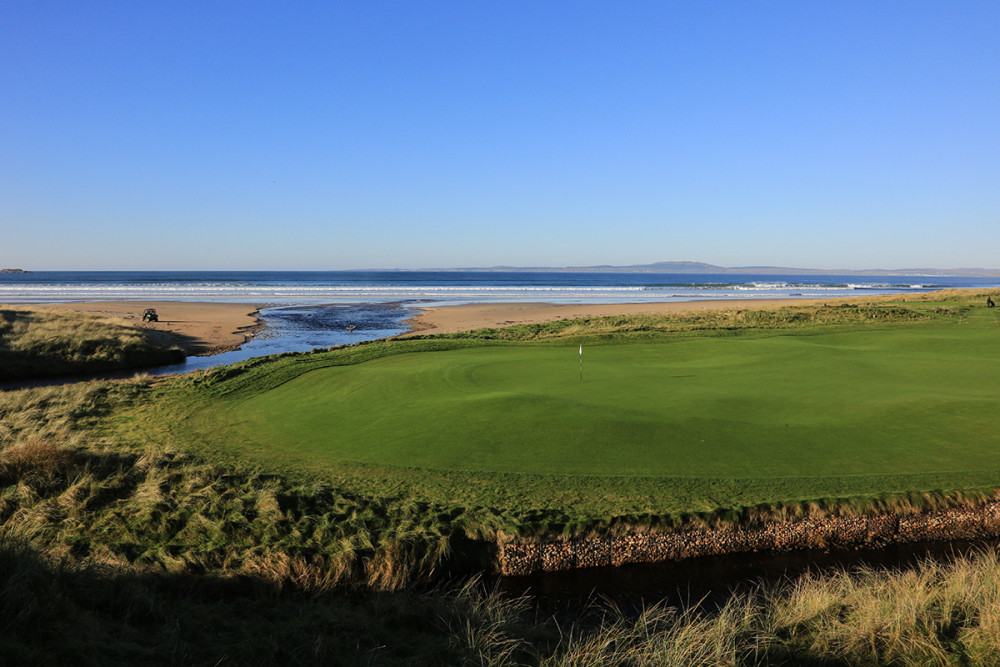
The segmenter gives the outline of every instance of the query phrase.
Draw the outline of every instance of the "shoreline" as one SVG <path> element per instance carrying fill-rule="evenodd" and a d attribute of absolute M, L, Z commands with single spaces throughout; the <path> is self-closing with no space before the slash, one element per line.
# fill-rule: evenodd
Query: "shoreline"
<path fill-rule="evenodd" d="M 400 338 L 549 322 L 559 320 L 625 315 L 679 313 L 739 309 L 774 309 L 788 306 L 838 302 L 845 299 L 774 298 L 770 299 L 733 299 L 638 303 L 558 304 L 543 302 L 498 302 L 416 307 L 414 314 L 400 322 L 409 329 L 391 338 Z M 265 326 L 257 304 L 245 303 L 213 302 L 114 300 L 115 301 L 51 302 L 32 304 L 6 304 L 11 307 L 51 311 L 66 310 L 119 319 L 171 334 L 187 356 L 208 356 L 239 349 Z M 160 321 L 142 324 L 141 317 L 146 308 L 156 308 Z"/>
<path fill-rule="evenodd" d="M 251 303 L 115 300 L 113 301 L 51 302 L 32 304 L 0 304 L 0 306 L 51 311 L 64 310 L 87 313 L 117 319 L 171 334 L 188 356 L 206 356 L 239 349 L 266 325 L 259 314 L 260 305 Z M 398 338 L 547 322 L 556 320 L 621 315 L 671 313 L 740 308 L 779 308 L 784 306 L 814 303 L 817 299 L 784 299 L 715 300 L 639 303 L 583 304 L 555 304 L 543 302 L 497 302 L 439 306 L 417 307 L 414 314 L 401 322 L 408 330 L 392 338 Z M 141 317 L 146 308 L 155 308 L 160 321 L 142 324 Z"/>
<path fill-rule="evenodd" d="M 865 297 L 716 299 L 636 303 L 556 304 L 545 302 L 482 302 L 457 305 L 407 305 L 414 313 L 399 322 L 408 330 L 390 337 L 395 339 L 427 335 L 455 333 L 486 328 L 498 328 L 563 320 L 647 314 L 678 314 L 704 311 L 780 309 L 784 307 L 847 303 L 862 300 L 868 302 L 898 298 L 898 295 L 874 295 Z M 260 315 L 260 304 L 203 301 L 139 300 L 0 304 L 5 307 L 53 311 L 58 310 L 82 312 L 117 319 L 167 333 L 172 336 L 188 356 L 208 356 L 239 349 L 266 326 Z M 143 324 L 140 319 L 145 308 L 156 308 L 159 322 Z M 988 292 L 975 289 L 962 289 L 961 292 Z M 936 291 L 943 293 L 955 291 L 948 289 Z"/>
<path fill-rule="evenodd" d="M 16 304 L 11 307 L 50 311 L 74 311 L 123 320 L 131 324 L 168 333 L 184 351 L 187 356 L 207 356 L 238 349 L 265 325 L 259 315 L 259 306 L 255 304 L 244 304 L 203 302 L 119 300 L 107 301 L 25 304 Z M 159 317 L 159 322 L 142 323 L 143 310 L 154 307 Z"/>

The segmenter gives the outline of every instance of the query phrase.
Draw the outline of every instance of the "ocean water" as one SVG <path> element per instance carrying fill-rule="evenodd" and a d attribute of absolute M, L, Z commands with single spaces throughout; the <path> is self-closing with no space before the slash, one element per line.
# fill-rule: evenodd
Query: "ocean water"
<path fill-rule="evenodd" d="M 921 276 L 872 277 L 829 275 L 774 276 L 749 274 L 700 274 L 466 271 L 336 271 L 328 272 L 44 272 L 0 274 L 0 303 L 18 304 L 113 300 L 157 301 L 168 300 L 257 304 L 267 329 L 238 350 L 208 357 L 191 357 L 183 364 L 158 369 L 158 373 L 187 372 L 265 355 L 291 351 L 306 351 L 392 336 L 408 330 L 405 321 L 420 307 L 489 302 L 542 302 L 562 304 L 634 303 L 726 299 L 788 298 L 831 298 L 868 295 L 917 293 L 952 287 L 1000 287 L 1000 278 Z"/>
<path fill-rule="evenodd" d="M 770 298 L 832 297 L 920 292 L 951 287 L 1000 287 L 1000 278 L 978 278 L 927 276 L 874 277 L 829 275 L 772 276 L 749 274 L 701 274 L 463 271 L 333 271 L 329 272 L 40 272 L 24 274 L 0 274 L 0 303 L 31 303 L 103 300 L 171 300 L 252 303 L 266 306 L 399 303 L 411 306 L 485 302 L 529 301 L 571 304 Z"/>

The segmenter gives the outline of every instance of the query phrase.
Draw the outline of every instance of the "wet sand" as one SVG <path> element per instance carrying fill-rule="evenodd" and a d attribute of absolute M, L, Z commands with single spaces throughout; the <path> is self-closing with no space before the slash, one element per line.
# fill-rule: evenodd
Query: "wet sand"
<path fill-rule="evenodd" d="M 557 320 L 622 315 L 690 312 L 705 310 L 728 310 L 742 308 L 763 309 L 822 302 L 816 299 L 750 299 L 746 300 L 713 300 L 655 303 L 558 305 L 543 303 L 488 303 L 424 308 L 408 322 L 414 330 L 403 335 L 450 333 L 485 328 L 497 328 L 521 324 L 543 323 Z"/>
<path fill-rule="evenodd" d="M 261 325 L 257 316 L 258 306 L 251 304 L 211 303 L 168 301 L 103 301 L 50 304 L 36 304 L 20 306 L 36 310 L 66 310 L 91 313 L 107 317 L 120 318 L 134 324 L 174 334 L 178 344 L 189 355 L 212 354 L 237 348 L 247 341 L 253 330 Z M 142 315 L 146 308 L 155 308 L 160 322 L 142 323 Z"/>

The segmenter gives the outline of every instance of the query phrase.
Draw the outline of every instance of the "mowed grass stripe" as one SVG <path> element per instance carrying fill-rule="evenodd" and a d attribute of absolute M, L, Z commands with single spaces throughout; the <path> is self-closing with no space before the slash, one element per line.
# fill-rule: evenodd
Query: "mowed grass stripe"
<path fill-rule="evenodd" d="M 584 346 L 584 382 L 579 382 L 577 346 L 497 346 L 391 356 L 355 365 L 313 370 L 273 389 L 240 400 L 211 403 L 190 417 L 219 442 L 236 443 L 268 461 L 307 462 L 312 469 L 347 462 L 489 472 L 655 477 L 754 478 L 846 476 L 1000 470 L 995 406 L 1000 398 L 1000 329 L 984 314 L 957 325 L 954 319 L 903 327 L 761 337 L 703 338 Z"/>

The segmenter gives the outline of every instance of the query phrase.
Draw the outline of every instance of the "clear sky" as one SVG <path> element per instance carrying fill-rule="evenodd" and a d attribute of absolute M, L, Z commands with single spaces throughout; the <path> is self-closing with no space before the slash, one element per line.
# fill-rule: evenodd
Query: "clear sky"
<path fill-rule="evenodd" d="M 767 2 L 477 2 L 135 2 L 0 0 L 0 266 L 34 269 L 324 269 L 627 264 L 689 259 L 727 266 L 772 265 L 819 268 L 1000 267 L 1000 2 L 982 2 Z"/>

